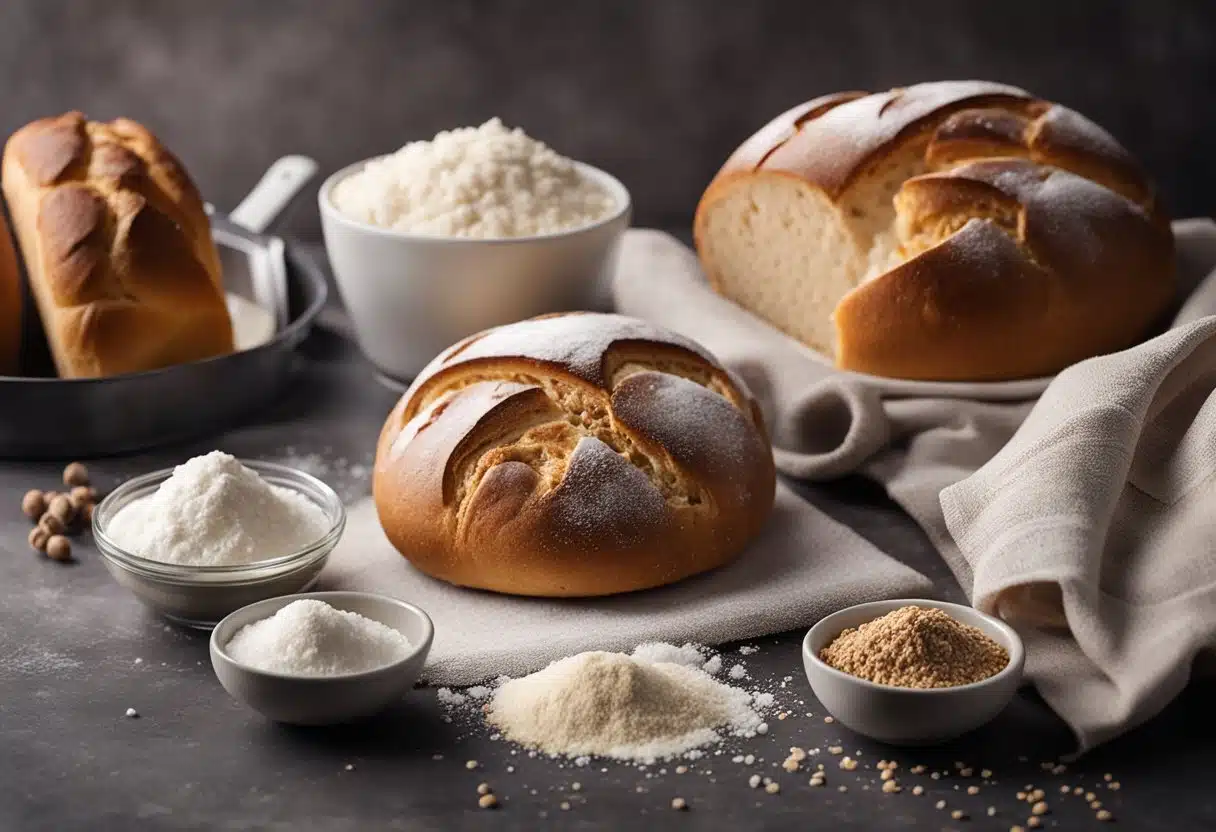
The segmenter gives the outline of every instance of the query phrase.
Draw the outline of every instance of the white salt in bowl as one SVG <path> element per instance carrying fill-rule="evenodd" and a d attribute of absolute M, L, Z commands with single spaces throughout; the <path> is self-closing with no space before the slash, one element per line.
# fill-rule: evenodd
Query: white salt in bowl
<path fill-rule="evenodd" d="M 313 592 L 262 601 L 237 610 L 222 620 L 211 633 L 210 654 L 213 668 L 222 686 L 233 698 L 274 721 L 295 725 L 316 726 L 347 723 L 371 716 L 397 702 L 410 691 L 420 676 L 433 640 L 434 628 L 431 619 L 421 608 L 392 597 L 362 592 Z M 328 676 L 309 676 L 277 673 L 255 668 L 236 661 L 225 651 L 229 641 L 244 626 L 270 617 L 289 604 L 302 599 L 320 600 L 339 610 L 353 612 L 397 630 L 409 641 L 413 649 L 398 661 L 370 671 Z"/>
<path fill-rule="evenodd" d="M 836 720 L 855 732 L 888 744 L 913 746 L 939 744 L 981 727 L 999 714 L 1013 697 L 1021 683 L 1025 655 L 1022 641 L 1014 629 L 1001 620 L 967 606 L 926 599 L 901 599 L 855 605 L 828 616 L 811 628 L 803 642 L 803 663 L 808 680 L 817 699 Z M 1005 668 L 993 676 L 976 683 L 947 688 L 915 689 L 875 683 L 836 669 L 820 659 L 819 652 L 846 629 L 853 628 L 909 605 L 940 609 L 962 623 L 974 626 L 1005 648 L 1010 658 Z"/>
<path fill-rule="evenodd" d="M 296 492 L 320 508 L 327 518 L 327 530 L 318 538 L 294 552 L 245 565 L 233 566 L 192 566 L 154 560 L 123 549 L 106 533 L 112 520 L 125 507 L 154 493 L 173 473 L 174 468 L 163 469 L 131 479 L 112 491 L 94 510 L 92 527 L 96 545 L 111 576 L 143 603 L 176 624 L 208 630 L 228 614 L 253 602 L 300 592 L 312 586 L 342 534 L 346 518 L 344 504 L 332 488 L 309 474 L 279 464 L 243 459 L 239 461 L 271 484 Z"/>

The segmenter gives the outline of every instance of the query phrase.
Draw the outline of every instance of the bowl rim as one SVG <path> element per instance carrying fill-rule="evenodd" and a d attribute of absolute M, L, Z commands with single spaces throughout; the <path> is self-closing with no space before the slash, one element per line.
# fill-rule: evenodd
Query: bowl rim
<path fill-rule="evenodd" d="M 237 461 L 262 476 L 267 475 L 279 481 L 272 484 L 290 489 L 308 498 L 309 494 L 304 487 L 310 488 L 324 500 L 319 506 L 331 520 L 328 528 L 319 538 L 291 553 L 246 564 L 216 566 L 176 564 L 144 557 L 122 547 L 107 534 L 104 526 L 113 505 L 139 491 L 148 490 L 149 494 L 172 475 L 177 466 L 162 468 L 128 479 L 106 495 L 93 512 L 91 528 L 98 551 L 109 562 L 147 578 L 168 579 L 201 587 L 223 586 L 228 582 L 245 582 L 271 579 L 310 565 L 329 554 L 337 544 L 345 528 L 346 518 L 345 505 L 333 488 L 315 476 L 283 464 L 237 457 Z"/>
<path fill-rule="evenodd" d="M 345 166 L 326 177 L 318 191 L 318 206 L 323 220 L 335 222 L 363 234 L 396 240 L 428 245 L 444 246 L 451 245 L 511 245 L 557 241 L 597 231 L 628 220 L 632 211 L 632 197 L 627 187 L 616 177 L 603 169 L 578 160 L 570 160 L 582 176 L 593 180 L 607 189 L 616 199 L 618 204 L 612 212 L 588 224 L 545 234 L 510 237 L 470 237 L 419 233 L 386 228 L 361 221 L 343 214 L 332 201 L 333 190 L 342 181 L 365 168 L 369 163 L 387 158 L 394 154 L 387 153 L 368 157 Z"/>
<path fill-rule="evenodd" d="M 815 670 L 832 678 L 864 689 L 891 694 L 925 697 L 964 694 L 997 685 L 1023 673 L 1025 650 L 1021 637 L 1010 625 L 996 617 L 970 606 L 932 599 L 914 598 L 901 598 L 860 603 L 844 608 L 823 618 L 809 629 L 803 639 L 802 650 L 804 661 L 814 666 Z M 832 626 L 833 620 L 839 620 L 849 613 L 873 608 L 876 612 L 867 622 L 902 607 L 914 605 L 940 609 L 966 625 L 971 623 L 958 616 L 972 616 L 994 627 L 1004 638 L 1004 646 L 1009 656 L 1009 661 L 998 673 L 979 681 L 957 686 L 933 688 L 912 688 L 873 682 L 838 669 L 824 662 L 810 646 L 812 641 Z M 838 629 L 832 638 L 840 633 Z"/>
<path fill-rule="evenodd" d="M 277 596 L 256 601 L 234 610 L 215 624 L 208 638 L 210 654 L 245 674 L 312 685 L 367 678 L 395 670 L 422 655 L 428 654 L 433 641 L 435 630 L 433 620 L 421 607 L 393 596 L 377 593 L 348 590 L 324 590 Z M 277 607 L 266 615 L 255 618 L 250 624 L 264 620 L 295 601 L 309 599 L 327 602 L 342 598 L 361 598 L 375 603 L 403 608 L 421 621 L 424 627 L 424 637 L 416 643 L 411 642 L 411 651 L 401 658 L 389 664 L 363 671 L 319 676 L 276 672 L 253 667 L 235 659 L 224 649 L 236 632 L 225 635 L 223 645 L 219 639 L 221 632 L 232 627 L 230 620 L 239 614 L 257 607 Z M 377 618 L 370 618 L 405 635 L 401 630 Z"/>

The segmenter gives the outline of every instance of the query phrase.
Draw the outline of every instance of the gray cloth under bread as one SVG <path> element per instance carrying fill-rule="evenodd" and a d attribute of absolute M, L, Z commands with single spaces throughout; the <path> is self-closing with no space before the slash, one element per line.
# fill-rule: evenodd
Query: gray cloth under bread
<path fill-rule="evenodd" d="M 1216 225 L 1206 219 L 1175 223 L 1179 252 L 1180 310 L 1168 332 L 1133 349 L 1078 364 L 1036 388 L 1036 384 L 948 385 L 891 382 L 837 371 L 804 347 L 708 289 L 692 251 L 668 235 L 646 230 L 629 231 L 614 287 L 618 308 L 696 339 L 744 377 L 759 398 L 772 428 L 778 467 L 794 477 L 822 480 L 857 471 L 876 479 L 925 530 L 977 608 L 1007 616 L 1027 640 L 1027 676 L 1077 735 L 1081 751 L 1109 739 L 1160 711 L 1186 684 L 1196 652 L 1216 645 L 1216 476 L 1216 317 L 1216 274 Z"/>
<path fill-rule="evenodd" d="M 629 650 L 646 641 L 691 642 L 713 645 L 807 626 L 831 612 L 856 603 L 898 596 L 922 597 L 932 589 L 928 579 L 888 557 L 845 526 L 838 524 L 780 484 L 774 511 L 764 531 L 745 554 L 730 565 L 665 588 L 599 599 L 555 600 L 520 598 L 458 588 L 429 578 L 410 567 L 385 538 L 370 497 L 348 508 L 347 530 L 321 576 L 319 588 L 380 592 L 415 603 L 427 611 L 435 623 L 435 638 L 423 679 L 434 684 L 469 685 L 504 674 L 513 676 L 532 672 L 559 658 L 590 649 Z"/>

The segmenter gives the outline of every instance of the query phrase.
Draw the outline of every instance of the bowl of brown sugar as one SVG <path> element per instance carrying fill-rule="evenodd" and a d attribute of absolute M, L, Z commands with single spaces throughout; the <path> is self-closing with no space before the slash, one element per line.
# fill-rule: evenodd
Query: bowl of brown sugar
<path fill-rule="evenodd" d="M 813 691 L 828 712 L 850 730 L 893 745 L 928 745 L 940 743 L 978 728 L 993 719 L 1011 700 L 1021 682 L 1024 660 L 1023 641 L 1005 622 L 967 606 L 931 600 L 909 599 L 858 604 L 824 618 L 807 633 L 803 645 L 804 668 Z"/>

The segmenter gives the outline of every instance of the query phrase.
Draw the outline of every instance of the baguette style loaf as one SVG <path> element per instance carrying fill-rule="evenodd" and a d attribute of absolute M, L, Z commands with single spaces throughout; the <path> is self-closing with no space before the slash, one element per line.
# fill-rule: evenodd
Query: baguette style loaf
<path fill-rule="evenodd" d="M 815 99 L 778 116 L 737 149 L 711 183 L 698 206 L 693 234 L 703 266 L 714 289 L 849 370 L 887 377 L 944 381 L 995 381 L 1050 375 L 1079 360 L 1131 346 L 1151 332 L 1174 297 L 1174 251 L 1168 221 L 1137 162 L 1104 130 L 1077 113 L 1013 87 L 983 81 L 926 83 L 878 94 L 847 92 Z"/>
<path fill-rule="evenodd" d="M 19 268 L 7 221 L 0 211 L 0 376 L 15 375 L 18 371 L 22 322 L 22 291 Z"/>
<path fill-rule="evenodd" d="M 719 566 L 736 556 L 764 525 L 774 503 L 775 469 L 760 411 L 742 384 L 695 344 L 642 321 L 616 315 L 573 313 L 533 319 L 483 332 L 452 346 L 425 368 L 386 420 L 377 450 L 372 488 L 381 523 L 391 543 L 422 572 L 457 585 L 532 596 L 596 596 L 661 586 Z"/>
<path fill-rule="evenodd" d="M 149 370 L 232 352 L 232 327 L 223 290 L 219 260 L 199 193 L 180 164 L 143 126 L 124 118 L 107 123 L 92 122 L 74 112 L 25 125 L 7 141 L 3 160 L 3 188 L 38 309 L 59 374 L 66 378 L 95 377 Z"/>

